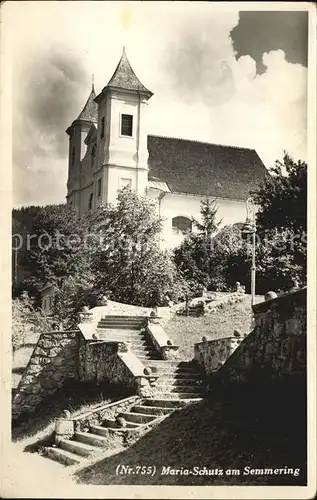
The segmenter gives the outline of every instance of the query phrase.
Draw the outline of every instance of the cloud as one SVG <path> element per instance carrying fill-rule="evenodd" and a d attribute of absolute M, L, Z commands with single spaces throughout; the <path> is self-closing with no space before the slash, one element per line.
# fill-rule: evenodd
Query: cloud
<path fill-rule="evenodd" d="M 15 18 L 16 28 L 20 34 L 15 49 L 17 64 L 14 81 L 14 204 L 61 202 L 66 194 L 68 139 L 64 131 L 78 115 L 89 94 L 91 73 L 95 74 L 96 90 L 100 91 L 112 75 L 121 53 L 122 45 L 126 45 L 129 59 L 140 80 L 154 92 L 148 111 L 148 127 L 149 133 L 255 148 L 267 166 L 271 164 L 287 150 L 294 156 L 306 159 L 306 92 L 307 70 L 302 65 L 288 63 L 282 50 L 273 50 L 263 54 L 264 73 L 256 74 L 256 61 L 248 55 L 237 57 L 230 34 L 239 21 L 239 11 L 219 12 L 210 3 L 142 2 L 124 4 L 120 2 L 43 2 L 32 7 L 32 1 L 25 6 L 20 3 Z M 23 7 L 33 19 L 32 32 L 25 23 Z M 122 12 L 129 17 L 129 26 L 122 26 Z"/>
<path fill-rule="evenodd" d="M 65 193 L 65 187 L 67 171 L 68 141 L 65 133 L 65 125 L 71 122 L 78 112 L 76 95 L 81 86 L 84 90 L 87 84 L 87 75 L 78 57 L 59 46 L 55 45 L 45 50 L 40 50 L 24 59 L 22 66 L 16 69 L 13 80 L 15 84 L 13 93 L 16 97 L 13 104 L 13 173 L 15 196 L 17 200 L 27 200 L 31 203 L 42 203 L 60 201 L 61 193 Z"/>

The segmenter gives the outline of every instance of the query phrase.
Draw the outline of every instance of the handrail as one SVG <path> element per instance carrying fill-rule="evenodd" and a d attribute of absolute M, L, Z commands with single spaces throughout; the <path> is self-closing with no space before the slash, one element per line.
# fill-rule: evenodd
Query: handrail
<path fill-rule="evenodd" d="M 104 405 L 102 404 L 92 410 L 87 412 L 71 418 L 71 420 L 76 420 L 74 421 L 80 420 L 84 418 L 88 415 L 90 415 L 103 409 L 109 408 L 115 406 L 119 403 L 123 403 L 139 397 L 138 395 L 133 395 L 126 398 L 120 399 L 110 403 Z"/>

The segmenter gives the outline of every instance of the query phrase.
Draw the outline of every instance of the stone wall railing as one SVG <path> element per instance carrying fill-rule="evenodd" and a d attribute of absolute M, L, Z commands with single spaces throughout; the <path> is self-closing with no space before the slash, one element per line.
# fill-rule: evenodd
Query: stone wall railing
<path fill-rule="evenodd" d="M 12 402 L 12 415 L 14 419 L 19 417 L 24 412 L 30 413 L 49 395 L 53 394 L 59 387 L 61 387 L 66 379 L 78 379 L 78 352 L 81 332 L 77 331 L 54 331 L 41 334 L 35 347 L 18 386 Z"/>
<path fill-rule="evenodd" d="M 83 413 L 75 417 L 63 418 L 59 418 L 55 420 L 55 441 L 58 442 L 58 440 L 65 437 L 69 438 L 73 437 L 74 433 L 77 431 L 89 430 L 91 426 L 100 424 L 106 420 L 113 421 L 117 415 L 124 411 L 128 411 L 133 406 L 137 404 L 141 399 L 138 395 L 134 395 L 108 404 L 102 404 L 96 408 L 88 412 Z"/>
<path fill-rule="evenodd" d="M 307 340 L 306 317 L 306 288 L 299 290 L 253 306 L 255 324 L 255 328 L 242 342 L 219 372 L 221 376 L 228 380 L 235 381 L 251 381 L 263 376 L 266 380 L 280 378 L 284 376 L 306 376 L 306 344 Z"/>
<path fill-rule="evenodd" d="M 154 346 L 155 346 L 156 350 L 162 354 L 163 359 L 173 359 L 177 357 L 179 346 L 173 344 L 171 340 L 160 323 L 162 319 L 159 317 L 149 317 L 146 328 L 147 332 L 150 336 Z"/>
<path fill-rule="evenodd" d="M 98 384 L 105 381 L 113 383 L 132 390 L 139 394 L 152 385 L 155 384 L 157 377 L 152 375 L 148 372 L 143 364 L 133 352 L 129 348 L 128 344 L 117 342 L 93 341 L 88 341 L 82 340 L 79 351 L 79 379 L 84 382 L 94 382 Z"/>
<path fill-rule="evenodd" d="M 222 339 L 212 340 L 208 341 L 208 340 L 203 341 L 194 345 L 194 357 L 197 362 L 204 368 L 206 374 L 210 374 L 220 369 L 224 365 L 227 360 L 242 342 L 243 338 L 235 337 L 227 337 Z"/>

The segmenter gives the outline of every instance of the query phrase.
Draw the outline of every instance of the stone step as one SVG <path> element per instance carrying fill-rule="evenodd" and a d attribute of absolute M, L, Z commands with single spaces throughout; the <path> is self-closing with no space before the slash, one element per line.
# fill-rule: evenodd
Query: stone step
<path fill-rule="evenodd" d="M 107 323 L 107 322 L 125 324 L 137 324 L 141 326 L 145 326 L 147 321 L 147 320 L 137 318 L 129 317 L 111 316 L 107 316 L 99 319 L 100 322 Z"/>
<path fill-rule="evenodd" d="M 168 397 L 174 398 L 175 396 L 179 399 L 182 400 L 186 400 L 187 403 L 191 402 L 202 401 L 203 399 L 200 393 L 181 392 L 175 393 L 166 392 L 161 392 L 160 395 L 163 399 L 168 399 Z"/>
<path fill-rule="evenodd" d="M 92 456 L 98 449 L 97 447 L 83 443 L 79 442 L 73 440 L 61 439 L 60 444 L 60 448 L 64 449 L 78 455 L 86 457 Z"/>
<path fill-rule="evenodd" d="M 175 408 L 173 407 L 161 407 L 146 405 L 138 405 L 132 408 L 133 412 L 148 414 L 150 414 L 158 416 L 168 414 L 175 410 Z"/>
<path fill-rule="evenodd" d="M 180 408 L 186 406 L 186 402 L 178 399 L 174 399 L 170 398 L 170 399 L 163 398 L 159 398 L 155 397 L 156 398 L 148 398 L 142 402 L 143 404 L 144 405 L 152 407 L 152 406 L 165 408 Z"/>
<path fill-rule="evenodd" d="M 162 371 L 160 375 L 160 378 L 165 380 L 179 380 L 181 384 L 182 380 L 204 380 L 205 374 L 201 373 L 196 373 L 188 371 L 172 372 Z"/>
<path fill-rule="evenodd" d="M 163 371 L 169 370 L 174 372 L 183 373 L 196 373 L 201 374 L 205 372 L 191 366 L 180 366 L 177 364 L 170 364 L 170 361 L 166 360 L 158 360 L 152 362 L 151 365 L 154 369 L 159 370 L 165 370 Z"/>
<path fill-rule="evenodd" d="M 119 435 L 123 435 L 123 433 L 122 429 L 118 428 L 104 427 L 105 426 L 93 425 L 95 426 L 91 426 L 91 432 L 97 435 L 99 435 L 108 438 L 112 435 L 115 434 Z"/>
<path fill-rule="evenodd" d="M 199 387 L 204 386 L 205 381 L 194 378 L 185 378 L 179 379 L 181 378 L 167 377 L 159 377 L 159 382 L 160 386 L 166 385 L 175 386 L 173 385 L 195 387 L 195 386 Z"/>
<path fill-rule="evenodd" d="M 109 436 L 113 436 L 115 435 L 119 437 L 123 437 L 128 427 L 127 428 L 109 427 L 99 426 L 95 425 L 97 426 L 91 426 L 91 430 L 93 433 L 106 438 L 109 438 Z M 130 426 L 129 431 L 133 432 L 133 431 L 138 429 L 141 425 L 137 425 L 139 426 L 131 427 Z"/>
<path fill-rule="evenodd" d="M 108 333 L 104 334 L 99 332 L 100 331 L 96 331 L 96 335 L 97 334 L 99 339 L 104 341 L 111 342 L 128 342 L 132 344 L 137 339 L 133 339 L 129 336 L 120 336 L 122 337 L 116 336 L 112 336 L 111 334 L 109 335 Z M 143 345 L 141 342 L 140 344 L 136 344 L 139 345 Z"/>
<path fill-rule="evenodd" d="M 137 353 L 136 351 L 132 350 L 138 358 L 142 361 L 146 361 L 148 365 L 149 360 L 150 361 L 154 361 L 162 359 L 161 358 L 159 353 L 153 353 L 145 354 Z"/>
<path fill-rule="evenodd" d="M 131 348 L 135 353 L 144 354 L 152 354 L 152 353 L 156 354 L 160 354 L 154 347 L 142 346 L 135 346 L 131 344 L 130 343 Z"/>
<path fill-rule="evenodd" d="M 80 442 L 83 443 L 97 447 L 104 447 L 107 445 L 108 441 L 106 437 L 95 434 L 90 432 L 84 433 L 86 432 L 76 432 L 75 435 L 75 440 Z"/>
<path fill-rule="evenodd" d="M 120 430 L 121 429 L 122 431 L 122 427 L 118 426 L 115 420 L 107 420 L 107 419 L 102 422 L 102 426 L 107 428 L 111 428 Z M 132 422 L 126 422 L 126 428 L 134 428 L 139 427 L 140 424 L 139 424 Z"/>
<path fill-rule="evenodd" d="M 82 458 L 78 455 L 64 449 L 55 447 L 47 447 L 46 450 L 46 456 L 49 458 L 68 466 L 80 464 L 82 462 Z"/>
<path fill-rule="evenodd" d="M 130 342 L 132 348 L 147 348 L 156 350 L 152 342 L 148 339 L 133 339 L 128 341 Z"/>
<path fill-rule="evenodd" d="M 112 339 L 115 341 L 129 340 L 130 342 L 145 343 L 150 342 L 150 339 L 142 334 L 136 330 L 132 332 L 128 330 L 125 334 L 123 330 L 117 333 L 110 329 L 109 330 L 105 329 L 102 329 L 98 327 L 97 332 L 98 334 L 106 339 Z"/>
<path fill-rule="evenodd" d="M 178 367 L 182 368 L 185 366 L 181 364 L 179 360 L 158 360 L 158 361 L 153 364 L 159 367 L 160 366 L 165 366 Z"/>
<path fill-rule="evenodd" d="M 167 392 L 176 393 L 197 393 L 204 394 L 205 392 L 204 387 L 202 386 L 196 386 L 188 385 L 190 386 L 182 385 L 178 385 L 158 384 L 158 387 Z"/>
<path fill-rule="evenodd" d="M 141 333 L 140 329 L 135 328 L 135 329 L 124 328 L 114 327 L 109 327 L 98 324 L 97 327 L 97 331 L 102 334 L 112 335 L 116 337 L 119 336 L 119 337 L 126 336 L 131 336 L 131 338 L 140 339 L 145 339 L 149 338 L 145 333 Z"/>
<path fill-rule="evenodd" d="M 108 320 L 106 321 L 102 320 L 98 322 L 98 326 L 102 327 L 103 328 L 112 328 L 118 330 L 141 330 L 143 327 L 143 323 L 141 323 L 134 321 L 120 321 Z"/>
<path fill-rule="evenodd" d="M 102 320 L 105 319 L 121 319 L 139 321 L 143 321 L 143 322 L 147 320 L 147 316 L 143 316 L 127 315 L 107 315 L 107 314 L 101 318 Z"/>
<path fill-rule="evenodd" d="M 164 368 L 164 367 L 157 368 L 153 367 L 152 362 L 150 361 L 147 366 L 151 368 L 153 376 L 158 376 L 163 378 L 165 376 L 171 377 L 180 376 L 187 378 L 185 377 L 191 377 L 195 375 L 189 370 L 183 369 L 177 369 L 173 370 L 168 367 Z M 203 376 L 203 374 L 199 374 L 199 376 Z"/>
<path fill-rule="evenodd" d="M 122 416 L 128 423 L 128 421 L 133 422 L 140 423 L 142 424 L 150 422 L 158 417 L 154 414 L 147 414 L 135 412 L 129 412 L 123 412 L 119 415 Z"/>
<path fill-rule="evenodd" d="M 126 324 L 127 325 L 122 324 L 106 323 L 98 323 L 97 326 L 98 329 L 110 331 L 108 330 L 115 330 L 115 329 L 123 331 L 126 330 L 129 332 L 136 332 L 140 331 L 140 326 L 136 325 Z"/>

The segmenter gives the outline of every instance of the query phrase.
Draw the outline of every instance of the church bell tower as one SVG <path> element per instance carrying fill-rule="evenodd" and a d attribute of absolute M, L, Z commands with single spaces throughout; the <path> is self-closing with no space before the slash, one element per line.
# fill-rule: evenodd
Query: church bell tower
<path fill-rule="evenodd" d="M 86 147 L 85 140 L 92 125 L 97 123 L 98 115 L 98 108 L 95 99 L 96 95 L 93 83 L 91 92 L 84 107 L 76 120 L 73 121 L 66 131 L 69 137 L 69 148 L 68 171 L 67 194 L 67 203 L 75 209 L 78 215 L 80 215 L 81 197 L 82 180 L 81 179 L 81 163 L 86 153 Z"/>
<path fill-rule="evenodd" d="M 103 192 L 103 203 L 116 203 L 117 193 L 122 187 L 129 186 L 140 195 L 145 195 L 148 182 L 148 162 L 146 114 L 148 102 L 153 94 L 139 80 L 132 69 L 124 48 L 122 55 L 114 74 L 109 82 L 95 99 L 98 106 L 98 120 L 97 155 L 98 169 L 102 170 Z"/>

